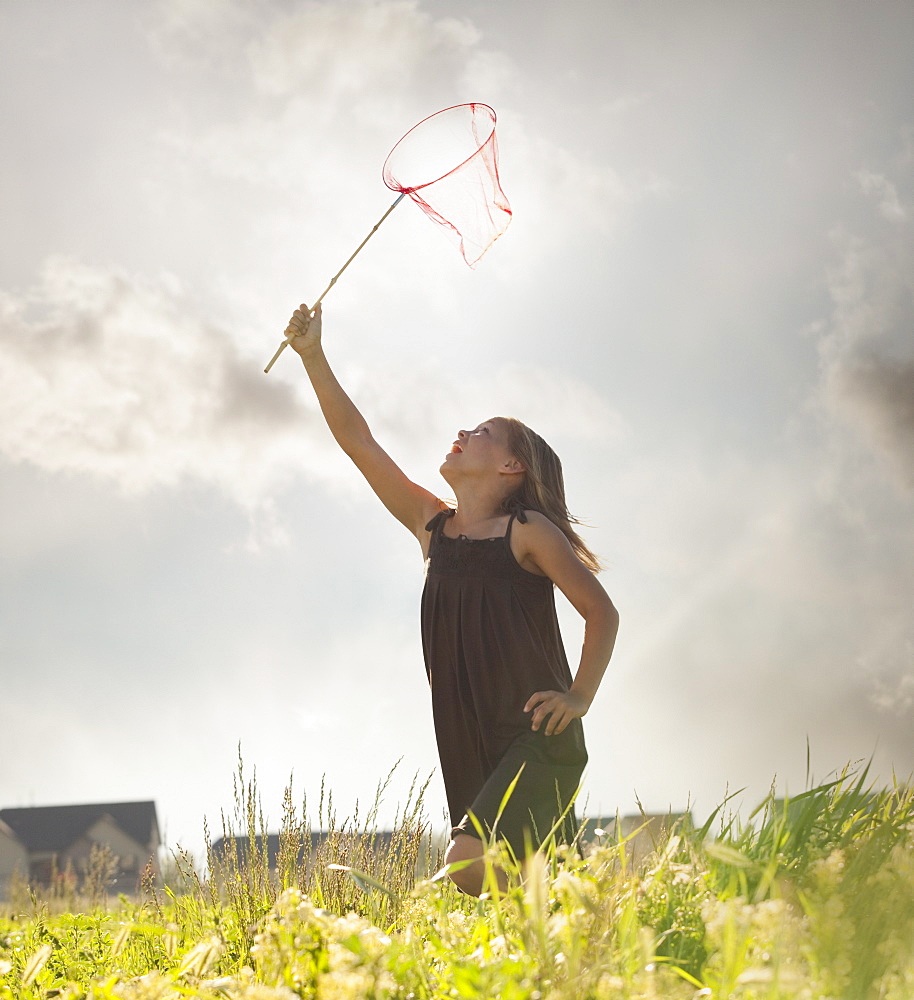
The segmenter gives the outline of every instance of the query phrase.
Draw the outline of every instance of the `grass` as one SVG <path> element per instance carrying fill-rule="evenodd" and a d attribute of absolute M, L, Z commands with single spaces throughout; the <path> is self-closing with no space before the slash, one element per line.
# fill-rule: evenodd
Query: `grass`
<path fill-rule="evenodd" d="M 636 866 L 628 843 L 603 836 L 590 845 L 549 846 L 520 869 L 493 846 L 486 853 L 491 872 L 503 865 L 511 877 L 504 893 L 491 878 L 489 899 L 462 896 L 446 878 L 433 878 L 442 861 L 423 810 L 424 785 L 415 783 L 389 842 L 376 834 L 377 807 L 387 783 L 382 782 L 369 814 L 339 822 L 329 794 L 321 793 L 315 820 L 329 835 L 313 852 L 306 804 L 297 810 L 287 789 L 278 866 L 271 872 L 264 851 L 210 853 L 206 877 L 179 851 L 173 876 L 164 887 L 148 884 L 144 900 L 108 907 L 96 901 L 22 896 L 0 923 L 0 998 L 147 998 L 226 997 L 241 1000 L 359 1000 L 363 998 L 549 1000 L 740 998 L 744 1000 L 912 1000 L 914 989 L 914 791 L 902 785 L 877 789 L 864 769 L 849 769 L 789 800 L 772 793 L 745 821 L 723 803 L 700 829 L 672 828 Z M 264 828 L 257 787 L 239 760 L 233 817 L 223 817 L 224 832 L 243 831 L 251 845 Z"/>

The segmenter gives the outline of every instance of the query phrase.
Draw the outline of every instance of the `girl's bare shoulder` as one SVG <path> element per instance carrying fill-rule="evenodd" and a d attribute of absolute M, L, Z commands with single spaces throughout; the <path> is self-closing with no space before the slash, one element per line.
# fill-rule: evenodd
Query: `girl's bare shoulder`
<path fill-rule="evenodd" d="M 511 537 L 511 545 L 512 553 L 521 567 L 535 574 L 546 576 L 552 575 L 547 568 L 553 564 L 557 554 L 566 554 L 572 550 L 562 530 L 541 512 L 527 509 L 524 522 L 519 517 L 514 520 Z"/>
<path fill-rule="evenodd" d="M 558 526 L 545 515 L 538 511 L 529 509 L 524 511 L 524 521 L 519 516 L 515 519 L 513 531 L 529 539 L 533 544 L 538 539 L 546 541 L 551 540 L 556 541 L 565 539 L 565 535 Z"/>

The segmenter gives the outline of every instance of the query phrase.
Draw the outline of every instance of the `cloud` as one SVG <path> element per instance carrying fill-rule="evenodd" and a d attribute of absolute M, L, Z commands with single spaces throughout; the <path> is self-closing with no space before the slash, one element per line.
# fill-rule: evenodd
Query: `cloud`
<path fill-rule="evenodd" d="M 292 478 L 305 475 L 348 490 L 353 475 L 324 428 L 299 366 L 293 382 L 260 372 L 277 341 L 261 339 L 254 358 L 238 331 L 270 330 L 278 302 L 306 279 L 313 296 L 364 235 L 388 194 L 366 184 L 401 131 L 469 86 L 479 73 L 503 95 L 517 85 L 517 71 L 505 55 L 482 48 L 479 31 L 466 19 L 432 17 L 414 0 L 348 0 L 291 7 L 279 2 L 164 0 L 143 13 L 156 54 L 198 97 L 148 136 L 155 177 L 158 255 L 183 277 L 56 256 L 48 258 L 34 288 L 24 292 L 0 292 L 1 413 L 0 454 L 54 473 L 91 476 L 135 495 L 192 481 L 214 485 L 248 510 L 258 538 L 284 538 L 275 497 Z M 589 383 L 536 366 L 494 361 L 471 376 L 430 350 L 431 362 L 415 361 L 417 343 L 428 346 L 430 324 L 447 336 L 464 321 L 455 305 L 466 276 L 463 265 L 424 217 L 406 207 L 385 230 L 386 256 L 373 249 L 358 261 L 359 276 L 330 302 L 334 335 L 349 346 L 340 372 L 397 458 L 426 472 L 456 427 L 502 411 L 516 414 L 549 436 L 584 441 L 625 433 L 620 421 Z M 579 239 L 582 225 L 600 229 L 629 194 L 613 173 L 539 136 L 535 127 L 507 112 L 516 193 L 526 228 L 503 261 L 486 260 L 491 276 L 524 276 L 544 241 L 553 249 L 562 235 Z M 389 317 L 395 308 L 398 332 L 394 344 L 378 352 L 378 314 Z M 392 261 L 409 263 L 409 294 L 395 280 Z M 415 408 L 408 428 L 403 427 L 402 399 Z M 360 338 L 372 345 L 371 363 L 361 360 Z M 552 209 L 555 189 L 565 191 L 561 212 Z M 467 346 L 487 333 L 464 333 Z"/>
<path fill-rule="evenodd" d="M 914 591 L 914 543 L 909 502 L 886 512 L 877 493 L 859 496 L 854 510 L 833 503 L 817 489 L 817 468 L 824 455 L 796 450 L 765 463 L 755 456 L 689 453 L 666 455 L 662 474 L 655 454 L 624 464 L 613 485 L 621 507 L 632 511 L 605 583 L 611 594 L 622 583 L 618 599 L 622 615 L 613 703 L 650 707 L 618 722 L 621 743 L 638 741 L 637 725 L 649 718 L 651 730 L 681 732 L 674 769 L 683 787 L 752 783 L 757 795 L 774 772 L 795 774 L 808 736 L 815 760 L 830 769 L 877 751 L 873 771 L 885 778 L 914 770 L 914 752 L 908 735 L 914 725 L 910 656 L 913 640 L 911 595 Z M 633 763 L 640 784 L 656 784 L 669 759 Z"/>
<path fill-rule="evenodd" d="M 56 257 L 48 262 L 38 286 L 22 298 L 5 293 L 0 300 L 0 414 L 0 450 L 10 460 L 31 463 L 50 472 L 89 474 L 116 482 L 125 492 L 134 493 L 193 479 L 223 484 L 239 499 L 253 500 L 265 480 L 290 461 L 289 428 L 308 420 L 308 411 L 288 384 L 267 385 L 224 329 L 200 316 L 174 277 L 140 278 L 115 268 L 100 268 Z"/>
<path fill-rule="evenodd" d="M 817 404 L 840 435 L 850 430 L 859 444 L 873 451 L 892 480 L 905 492 L 914 492 L 914 229 L 908 208 L 900 202 L 895 186 L 871 171 L 857 174 L 864 192 L 878 199 L 878 209 L 884 225 L 872 222 L 866 235 L 834 234 L 842 260 L 829 274 L 828 289 L 832 302 L 832 314 L 819 339 L 821 386 Z"/>
<path fill-rule="evenodd" d="M 234 81 L 243 80 L 251 89 L 246 99 L 267 101 L 258 105 L 262 110 L 283 101 L 305 101 L 315 123 L 333 123 L 339 134 L 369 127 L 375 119 L 401 115 L 413 102 L 461 101 L 459 90 L 467 60 L 479 58 L 479 32 L 467 18 L 433 17 L 415 0 L 339 0 L 291 5 L 273 0 L 253 4 L 240 0 L 162 0 L 146 12 L 147 29 L 163 62 L 199 66 L 202 60 L 214 69 L 230 67 Z"/>
<path fill-rule="evenodd" d="M 867 170 L 859 170 L 855 176 L 864 192 L 868 195 L 878 198 L 878 208 L 881 216 L 890 221 L 904 221 L 907 217 L 907 210 L 900 200 L 895 185 L 884 175 Z"/>
<path fill-rule="evenodd" d="M 914 637 L 898 643 L 896 634 L 891 637 L 896 640 L 887 648 L 879 650 L 874 662 L 865 662 L 861 665 L 867 673 L 873 675 L 869 695 L 870 701 L 880 713 L 909 719 L 914 723 Z"/>
<path fill-rule="evenodd" d="M 323 192 L 339 189 L 341 174 L 356 173 L 358 162 L 367 163 L 434 105 L 446 106 L 462 101 L 457 83 L 479 39 L 470 23 L 449 18 L 434 19 L 409 0 L 347 0 L 331 3 L 312 3 L 293 9 L 268 4 L 255 24 L 220 41 L 223 49 L 235 52 L 237 81 L 243 98 L 221 125 L 211 123 L 186 146 L 196 161 L 208 163 L 217 173 L 277 185 L 286 193 L 297 187 Z M 172 40 L 181 45 L 189 30 L 182 19 L 183 30 Z M 371 173 L 379 175 L 379 161 Z"/>
<path fill-rule="evenodd" d="M 256 206 L 256 215 L 244 223 L 246 234 L 269 239 L 277 253 L 303 261 L 307 269 L 323 273 L 327 263 L 316 255 L 317 246 L 334 261 L 347 255 L 379 214 L 387 194 L 378 181 L 384 157 L 404 132 L 436 110 L 471 100 L 483 100 L 497 108 L 503 186 L 515 212 L 510 252 L 484 265 L 509 278 L 527 276 L 533 260 L 569 268 L 562 249 L 570 243 L 585 256 L 587 237 L 605 241 L 624 210 L 641 199 L 668 193 L 664 180 L 654 177 L 627 183 L 607 164 L 588 157 L 582 147 L 555 141 L 551 109 L 528 104 L 521 71 L 506 53 L 486 46 L 479 30 L 468 18 L 434 17 L 415 0 L 339 0 L 295 6 L 264 2 L 254 19 L 248 5 L 223 0 L 216 19 L 206 5 L 186 0 L 168 0 L 156 7 L 155 37 L 166 58 L 191 58 L 200 46 L 217 48 L 223 63 L 231 65 L 234 101 L 224 114 L 197 121 L 193 109 L 159 136 L 170 162 L 193 166 L 195 200 L 205 203 L 212 198 L 211 187 L 226 181 L 237 186 L 233 192 Z M 393 247 L 402 233 L 411 240 L 413 228 L 400 220 L 411 211 L 403 208 L 383 238 Z M 412 244 L 403 246 L 404 259 L 419 272 L 426 265 Z M 422 219 L 424 244 L 441 243 L 441 237 Z"/>
<path fill-rule="evenodd" d="M 117 484 L 125 493 L 138 494 L 191 482 L 214 485 L 251 511 L 261 537 L 283 538 L 272 507 L 277 491 L 302 474 L 349 489 L 358 478 L 331 440 L 303 374 L 297 384 L 262 374 L 263 360 L 242 349 L 227 327 L 210 321 L 173 277 L 141 278 L 116 268 L 104 268 L 55 257 L 46 264 L 40 284 L 25 296 L 0 294 L 0 454 L 13 462 L 27 462 L 48 472 L 83 475 Z M 404 370 L 400 363 L 349 364 L 344 375 L 380 437 L 397 458 L 430 471 L 455 431 L 454 423 L 483 419 L 502 409 L 520 413 L 536 399 L 535 422 L 555 434 L 586 441 L 623 433 L 622 425 L 598 394 L 583 382 L 532 367 L 498 366 L 454 385 L 453 372 L 434 362 Z M 411 417 L 403 419 L 402 399 L 410 398 Z"/>
<path fill-rule="evenodd" d="M 479 41 L 479 34 L 469 21 L 449 17 L 436 19 L 422 11 L 415 0 L 349 0 L 342 2 L 312 4 L 274 18 L 267 29 L 248 48 L 255 84 L 266 94 L 318 93 L 335 108 L 352 99 L 399 100 L 411 94 L 420 79 L 433 78 L 450 82 L 458 76 L 469 53 Z"/>
<path fill-rule="evenodd" d="M 882 357 L 877 353 L 861 352 L 844 359 L 837 370 L 832 373 L 832 392 L 837 395 L 847 416 L 877 449 L 891 466 L 899 483 L 914 492 L 914 359 L 899 359 Z"/>
<path fill-rule="evenodd" d="M 637 567 L 629 596 L 635 606 L 620 635 L 620 659 L 629 701 L 647 703 L 676 726 L 703 719 L 713 703 L 716 740 L 683 746 L 683 772 L 712 775 L 719 766 L 711 752 L 725 737 L 729 750 L 719 778 L 740 781 L 763 762 L 769 770 L 792 769 L 794 762 L 781 759 L 794 741 L 809 736 L 815 757 L 836 765 L 876 752 L 875 767 L 883 777 L 914 768 L 909 734 L 914 723 L 911 662 L 914 574 L 914 318 L 914 235 L 906 192 L 911 181 L 910 162 L 891 185 L 860 181 L 867 211 L 853 234 L 837 229 L 833 234 L 837 263 L 826 274 L 829 315 L 815 326 L 819 373 L 810 389 L 813 413 L 794 414 L 779 447 L 769 455 L 711 452 L 700 445 L 661 455 L 634 452 L 612 485 L 621 510 L 635 510 L 618 555 L 621 568 Z M 884 209 L 891 192 L 897 194 L 901 213 Z M 661 705 L 651 692 L 664 691 Z"/>

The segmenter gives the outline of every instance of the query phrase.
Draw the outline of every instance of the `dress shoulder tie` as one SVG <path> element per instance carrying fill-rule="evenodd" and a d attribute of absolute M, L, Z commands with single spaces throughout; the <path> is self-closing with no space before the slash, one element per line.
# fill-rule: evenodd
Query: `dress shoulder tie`
<path fill-rule="evenodd" d="M 454 515 L 455 511 L 453 508 L 448 508 L 440 511 L 429 521 L 425 527 L 425 530 L 430 532 L 433 531 L 440 526 L 443 520 Z"/>
<path fill-rule="evenodd" d="M 523 524 L 527 523 L 526 511 L 522 508 L 517 508 L 511 515 L 507 527 L 505 535 L 506 542 L 510 543 L 511 532 L 514 521 L 517 520 Z"/>

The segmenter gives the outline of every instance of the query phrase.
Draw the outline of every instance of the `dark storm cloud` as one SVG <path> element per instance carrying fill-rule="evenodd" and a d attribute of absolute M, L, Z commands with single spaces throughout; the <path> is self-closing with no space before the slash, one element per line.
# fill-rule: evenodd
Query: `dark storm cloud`
<path fill-rule="evenodd" d="M 839 379 L 839 386 L 849 408 L 853 410 L 866 434 L 895 470 L 898 480 L 909 490 L 914 491 L 914 359 L 895 359 L 864 351 L 858 355 L 845 361 Z M 909 333 L 914 341 L 914 322 Z"/>

